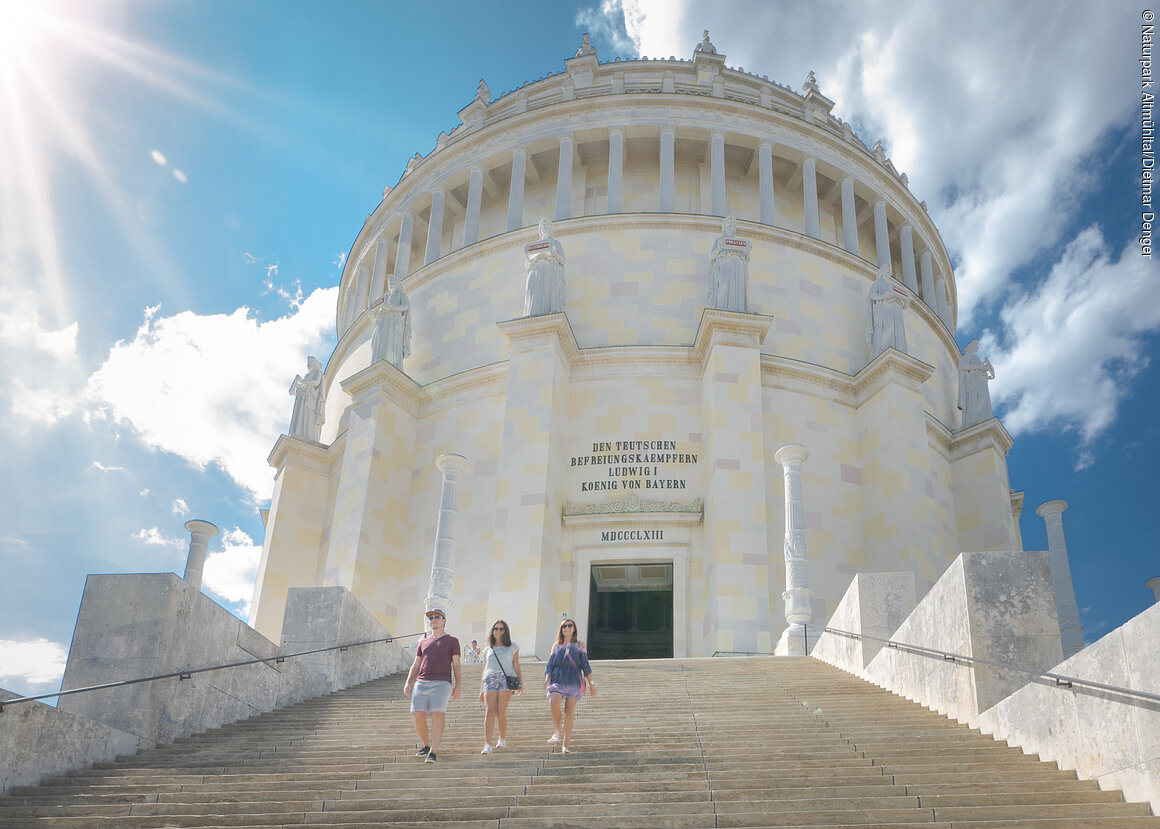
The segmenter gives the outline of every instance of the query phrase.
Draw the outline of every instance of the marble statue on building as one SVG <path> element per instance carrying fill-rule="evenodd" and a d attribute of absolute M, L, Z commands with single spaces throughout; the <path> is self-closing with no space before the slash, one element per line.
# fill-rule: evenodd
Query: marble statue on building
<path fill-rule="evenodd" d="M 961 429 L 975 425 L 993 417 L 989 393 L 988 382 L 996 377 L 990 359 L 981 360 L 978 356 L 979 340 L 971 340 L 965 348 L 959 364 L 959 385 L 958 408 L 962 411 Z"/>
<path fill-rule="evenodd" d="M 538 223 L 540 240 L 524 246 L 527 274 L 524 316 L 535 316 L 563 312 L 566 304 L 565 261 L 562 245 L 552 237 L 552 222 L 545 217 Z"/>
<path fill-rule="evenodd" d="M 870 360 L 875 359 L 888 348 L 894 348 L 904 354 L 908 354 L 904 322 L 904 312 L 909 305 L 910 296 L 908 291 L 891 280 L 889 265 L 879 269 L 877 278 L 871 286 L 867 301 L 866 340 L 870 347 Z"/>
<path fill-rule="evenodd" d="M 731 215 L 725 218 L 722 225 L 722 233 L 714 241 L 710 256 L 708 295 L 709 307 L 720 310 L 748 313 L 747 293 L 748 265 L 752 246 L 750 241 L 736 238 L 736 219 Z"/>
<path fill-rule="evenodd" d="M 591 45 L 589 35 L 588 33 L 584 33 L 582 39 L 582 43 L 575 53 L 574 57 L 580 57 L 597 54 L 595 48 Z"/>
<path fill-rule="evenodd" d="M 709 30 L 707 29 L 703 31 L 703 37 L 701 42 L 694 49 L 695 52 L 701 52 L 707 54 L 718 54 L 717 50 L 710 40 Z"/>
<path fill-rule="evenodd" d="M 323 386 L 324 377 L 321 363 L 312 355 L 308 360 L 308 370 L 305 376 L 296 375 L 288 391 L 295 399 L 289 431 L 289 436 L 318 442 L 325 417 L 324 412 L 325 396 Z"/>
<path fill-rule="evenodd" d="M 409 299 L 402 289 L 399 281 L 393 274 L 388 281 L 389 292 L 374 302 L 370 308 L 374 327 L 371 342 L 371 364 L 384 360 L 401 370 L 403 359 L 410 355 L 411 325 Z"/>

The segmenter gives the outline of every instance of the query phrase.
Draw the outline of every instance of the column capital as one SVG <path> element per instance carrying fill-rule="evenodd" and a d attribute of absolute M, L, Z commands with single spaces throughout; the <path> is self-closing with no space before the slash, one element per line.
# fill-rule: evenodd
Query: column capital
<path fill-rule="evenodd" d="M 765 140 L 761 140 L 759 143 L 759 152 L 772 152 L 772 142 Z"/>
<path fill-rule="evenodd" d="M 715 140 L 719 138 L 724 142 L 726 135 L 725 131 L 721 130 L 711 130 L 710 135 L 711 140 Z"/>
<path fill-rule="evenodd" d="M 803 167 L 808 164 L 816 166 L 816 158 L 808 153 L 803 153 L 802 159 L 801 163 Z"/>
<path fill-rule="evenodd" d="M 624 126 L 614 126 L 609 128 L 608 132 L 610 137 L 615 136 L 619 136 L 623 139 L 625 132 Z"/>
<path fill-rule="evenodd" d="M 675 127 L 671 126 L 663 126 L 661 129 L 661 136 L 675 137 Z"/>
<path fill-rule="evenodd" d="M 908 220 L 904 220 L 899 227 L 900 233 L 902 232 L 913 233 L 913 227 L 912 223 Z"/>
<path fill-rule="evenodd" d="M 847 184 L 853 185 L 856 181 L 852 175 L 848 174 L 845 174 L 842 176 L 841 183 L 843 186 Z"/>
<path fill-rule="evenodd" d="M 464 456 L 457 453 L 446 453 L 439 456 L 435 462 L 436 467 L 442 472 L 445 477 L 454 478 L 454 477 L 467 472 L 471 469 L 471 462 Z"/>
<path fill-rule="evenodd" d="M 519 144 L 514 147 L 512 151 L 513 155 L 519 154 L 527 157 L 528 153 L 527 146 L 526 144 Z"/>
<path fill-rule="evenodd" d="M 809 457 L 809 453 L 805 446 L 794 444 L 784 446 L 775 453 L 775 461 L 784 466 L 789 464 L 802 463 Z"/>
<path fill-rule="evenodd" d="M 471 165 L 470 169 L 470 173 L 472 174 L 479 173 L 481 177 L 486 174 L 486 169 L 482 164 L 476 163 Z"/>
<path fill-rule="evenodd" d="M 202 535 L 207 539 L 218 535 L 220 531 L 217 526 L 208 521 L 197 519 L 191 519 L 185 523 L 185 527 L 193 536 Z"/>
<path fill-rule="evenodd" d="M 556 137 L 561 145 L 565 143 L 574 144 L 574 135 L 570 132 L 566 132 Z"/>
<path fill-rule="evenodd" d="M 1061 515 L 1067 509 L 1069 505 L 1067 501 L 1058 499 L 1048 501 L 1043 503 L 1036 508 L 1036 515 L 1044 518 Z"/>

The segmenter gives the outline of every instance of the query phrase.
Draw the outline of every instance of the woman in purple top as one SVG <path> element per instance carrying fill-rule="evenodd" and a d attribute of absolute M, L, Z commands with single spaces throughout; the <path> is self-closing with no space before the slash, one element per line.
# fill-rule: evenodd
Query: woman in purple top
<path fill-rule="evenodd" d="M 546 664 L 544 686 L 549 699 L 556 730 L 548 742 L 561 744 L 563 752 L 569 752 L 569 741 L 572 731 L 575 706 L 584 692 L 585 681 L 593 697 L 597 695 L 596 687 L 591 678 L 591 669 L 584 644 L 579 641 L 575 620 L 565 619 L 560 625 L 556 641 Z"/>

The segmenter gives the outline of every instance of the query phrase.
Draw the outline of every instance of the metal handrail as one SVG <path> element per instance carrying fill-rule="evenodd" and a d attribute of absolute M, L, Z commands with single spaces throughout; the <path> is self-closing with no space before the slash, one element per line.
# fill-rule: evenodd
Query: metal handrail
<path fill-rule="evenodd" d="M 289 658 L 331 651 L 344 651 L 352 647 L 389 642 L 425 635 L 425 631 L 399 636 L 391 636 L 279 655 L 199 668 L 194 668 L 157 675 L 90 686 L 0 701 L 0 714 L 8 706 L 31 701 L 121 687 L 164 679 L 177 678 L 181 681 L 192 678 L 193 674 L 257 664 L 275 663 L 280 664 Z"/>
<path fill-rule="evenodd" d="M 1071 676 L 988 660 L 895 641 L 869 635 L 833 628 L 826 626 L 824 632 L 859 639 L 870 640 L 883 643 L 885 647 L 957 664 L 972 665 L 980 665 L 1023 673 L 1036 678 L 1053 679 L 1057 687 L 1065 687 L 1073 690 L 1077 687 L 1094 689 L 1142 699 L 1154 702 L 1160 702 L 1160 695 L 1123 687 L 1106 684 Z"/>

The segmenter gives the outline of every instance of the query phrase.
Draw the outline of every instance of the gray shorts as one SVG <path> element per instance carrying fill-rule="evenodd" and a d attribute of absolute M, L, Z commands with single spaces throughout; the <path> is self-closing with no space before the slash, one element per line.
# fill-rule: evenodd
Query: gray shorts
<path fill-rule="evenodd" d="M 443 681 L 418 680 L 413 687 L 411 697 L 411 712 L 445 712 L 452 692 L 452 683 Z"/>

